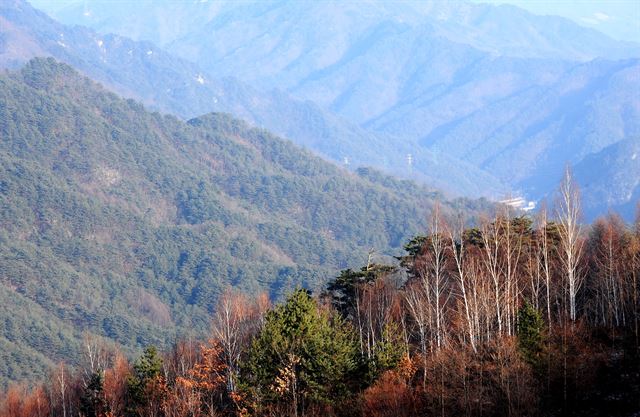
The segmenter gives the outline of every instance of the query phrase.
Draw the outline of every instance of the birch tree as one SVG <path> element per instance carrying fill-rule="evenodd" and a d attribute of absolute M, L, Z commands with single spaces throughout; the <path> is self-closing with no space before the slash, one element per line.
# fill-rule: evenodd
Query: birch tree
<path fill-rule="evenodd" d="M 580 194 L 569 167 L 567 167 L 559 189 L 558 212 L 558 220 L 560 224 L 560 254 L 562 261 L 568 290 L 569 316 L 571 321 L 575 321 L 577 317 L 576 297 L 582 283 L 580 267 L 580 263 L 583 251 L 583 241 L 581 237 L 582 227 L 580 223 Z"/>
<path fill-rule="evenodd" d="M 453 228 L 449 229 L 449 246 L 455 265 L 455 270 L 456 276 L 460 290 L 460 294 L 464 308 L 464 312 L 466 321 L 466 327 L 468 334 L 468 339 L 474 352 L 477 352 L 476 334 L 472 318 L 471 307 L 472 303 L 470 299 L 468 285 L 469 285 L 466 267 L 466 258 L 464 236 L 464 223 L 461 217 L 454 236 Z"/>

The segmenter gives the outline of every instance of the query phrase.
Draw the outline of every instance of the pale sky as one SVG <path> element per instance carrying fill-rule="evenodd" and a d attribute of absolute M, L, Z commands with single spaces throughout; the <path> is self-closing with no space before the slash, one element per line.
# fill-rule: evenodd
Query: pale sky
<path fill-rule="evenodd" d="M 573 1 L 565 0 L 558 1 L 550 0 L 471 0 L 476 3 L 509 4 L 517 6 L 539 15 L 556 15 L 568 18 L 582 25 L 596 29 L 615 39 L 640 41 L 640 0 L 577 0 Z"/>

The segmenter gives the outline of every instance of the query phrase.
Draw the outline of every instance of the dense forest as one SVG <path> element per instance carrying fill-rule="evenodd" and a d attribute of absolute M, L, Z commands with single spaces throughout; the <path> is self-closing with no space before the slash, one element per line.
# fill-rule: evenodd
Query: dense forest
<path fill-rule="evenodd" d="M 81 352 L 83 331 L 115 342 L 130 356 L 151 343 L 164 350 L 179 336 L 203 335 L 219 294 L 229 285 L 249 293 L 267 292 L 274 301 L 296 286 L 318 289 L 339 270 L 363 263 L 371 247 L 383 256 L 396 255 L 407 238 L 424 228 L 425 214 L 438 198 L 447 211 L 464 210 L 477 213 L 491 207 L 487 201 L 462 200 L 446 201 L 441 194 L 407 181 L 394 180 L 368 168 L 354 173 L 339 168 L 267 132 L 222 114 L 210 114 L 184 122 L 172 116 L 152 113 L 133 100 L 123 100 L 54 59 L 35 59 L 20 70 L 0 74 L 0 343 L 0 388 L 10 381 L 45 377 L 47 368 L 62 360 L 74 366 Z"/>
<path fill-rule="evenodd" d="M 588 226 L 580 222 L 580 195 L 568 169 L 561 184 L 552 217 L 543 207 L 534 217 L 516 215 L 508 207 L 478 222 L 477 227 L 466 227 L 460 216 L 445 216 L 436 203 L 424 234 L 410 239 L 394 265 L 369 261 L 359 270 L 345 269 L 316 294 L 304 289 L 291 289 L 284 301 L 272 306 L 267 295 L 252 296 L 230 287 L 218 299 L 207 340 L 181 339 L 163 353 L 150 345 L 133 361 L 100 339 L 86 336 L 82 358 L 74 369 L 60 362 L 45 383 L 29 387 L 17 384 L 9 388 L 0 409 L 1 416 L 244 416 L 538 416 L 629 416 L 640 408 L 639 338 L 640 204 L 635 225 L 626 224 L 612 213 Z"/>

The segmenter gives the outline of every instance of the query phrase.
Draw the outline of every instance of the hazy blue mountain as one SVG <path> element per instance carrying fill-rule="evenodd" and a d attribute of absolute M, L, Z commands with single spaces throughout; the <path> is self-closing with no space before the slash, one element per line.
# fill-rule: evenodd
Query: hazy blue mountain
<path fill-rule="evenodd" d="M 608 61 L 599 60 L 573 66 L 564 71 L 559 79 L 549 82 L 541 76 L 524 81 L 526 73 L 522 68 L 540 66 L 537 62 L 529 63 L 500 60 L 479 65 L 477 73 L 482 75 L 482 83 L 462 84 L 431 100 L 429 96 L 422 98 L 421 105 L 410 108 L 401 107 L 375 122 L 385 130 L 404 127 L 408 135 L 417 135 L 420 131 L 429 132 L 418 140 L 424 146 L 466 161 L 484 169 L 532 197 L 538 198 L 556 185 L 565 164 L 577 164 L 587 156 L 621 140 L 640 137 L 640 60 Z M 484 85 L 490 93 L 500 97 L 480 104 L 469 103 L 467 108 L 453 107 L 462 97 L 471 95 L 470 90 Z M 449 107 L 457 114 L 448 121 L 434 119 Z M 507 79 L 517 81 L 517 88 L 510 89 Z M 490 72 L 490 68 L 508 68 L 509 71 Z M 425 115 L 432 115 L 431 123 L 424 121 Z"/>
<path fill-rule="evenodd" d="M 512 56 L 589 60 L 597 57 L 624 58 L 640 50 L 637 44 L 615 41 L 594 30 L 583 27 L 567 19 L 551 16 L 538 16 L 512 6 L 497 6 L 467 2 L 371 0 L 357 2 L 264 0 L 235 2 L 230 0 L 177 2 L 165 0 L 145 0 L 134 2 L 111 2 L 104 0 L 34 0 L 35 5 L 47 11 L 63 22 L 90 26 L 101 32 L 112 32 L 142 40 L 150 40 L 162 46 L 173 46 L 186 57 L 233 65 L 229 67 L 220 64 L 220 71 L 242 70 L 241 78 L 264 79 L 270 74 L 280 79 L 295 78 L 297 69 L 311 72 L 337 62 L 364 33 L 368 33 L 385 21 L 402 23 L 413 27 L 428 23 L 436 35 L 489 52 Z M 286 68 L 285 74 L 277 75 L 276 70 Z M 325 47 L 332 44 L 331 51 Z"/>
<path fill-rule="evenodd" d="M 411 100 L 409 83 L 417 77 L 429 78 L 432 83 L 452 84 L 456 82 L 449 76 L 457 69 L 472 70 L 471 64 L 485 56 L 502 56 L 559 60 L 584 61 L 599 57 L 613 59 L 640 56 L 640 49 L 637 45 L 614 41 L 590 29 L 582 28 L 567 20 L 534 16 L 516 8 L 476 5 L 459 2 L 404 2 L 382 1 L 358 2 L 279 2 L 243 3 L 239 6 L 224 8 L 203 28 L 195 27 L 184 36 L 167 44 L 168 49 L 220 75 L 231 74 L 259 86 L 284 88 L 300 98 L 310 99 L 359 123 L 363 123 L 390 106 Z M 163 7 L 160 2 L 152 10 Z"/>
<path fill-rule="evenodd" d="M 626 140 L 620 141 L 584 158 L 580 163 L 575 166 L 574 173 L 581 186 L 581 191 L 583 195 L 583 209 L 586 217 L 591 218 L 603 214 L 603 210 L 613 210 L 630 220 L 640 208 L 640 146 L 640 136 L 635 136 Z"/>

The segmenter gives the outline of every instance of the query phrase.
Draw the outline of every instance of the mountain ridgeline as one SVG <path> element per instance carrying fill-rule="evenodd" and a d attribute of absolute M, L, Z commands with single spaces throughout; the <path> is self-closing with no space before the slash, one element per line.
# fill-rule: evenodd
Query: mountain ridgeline
<path fill-rule="evenodd" d="M 5 323 L 0 328 L 0 378 L 6 382 L 39 375 L 54 361 L 72 358 L 78 351 L 83 330 L 106 337 L 130 349 L 149 344 L 163 345 L 177 335 L 206 330 L 209 317 L 218 295 L 226 285 L 254 293 L 265 290 L 273 299 L 298 286 L 318 288 L 340 269 L 362 263 L 371 248 L 380 250 L 380 256 L 396 254 L 408 238 L 422 229 L 427 210 L 442 196 L 410 182 L 395 180 L 367 168 L 353 173 L 329 164 L 281 139 L 223 114 L 210 114 L 184 122 L 175 117 L 146 111 L 142 104 L 115 96 L 66 65 L 49 58 L 31 60 L 22 70 L 0 74 L 0 264 L 0 315 Z M 487 202 L 460 199 L 442 203 L 443 210 L 477 212 L 491 208 Z"/>

